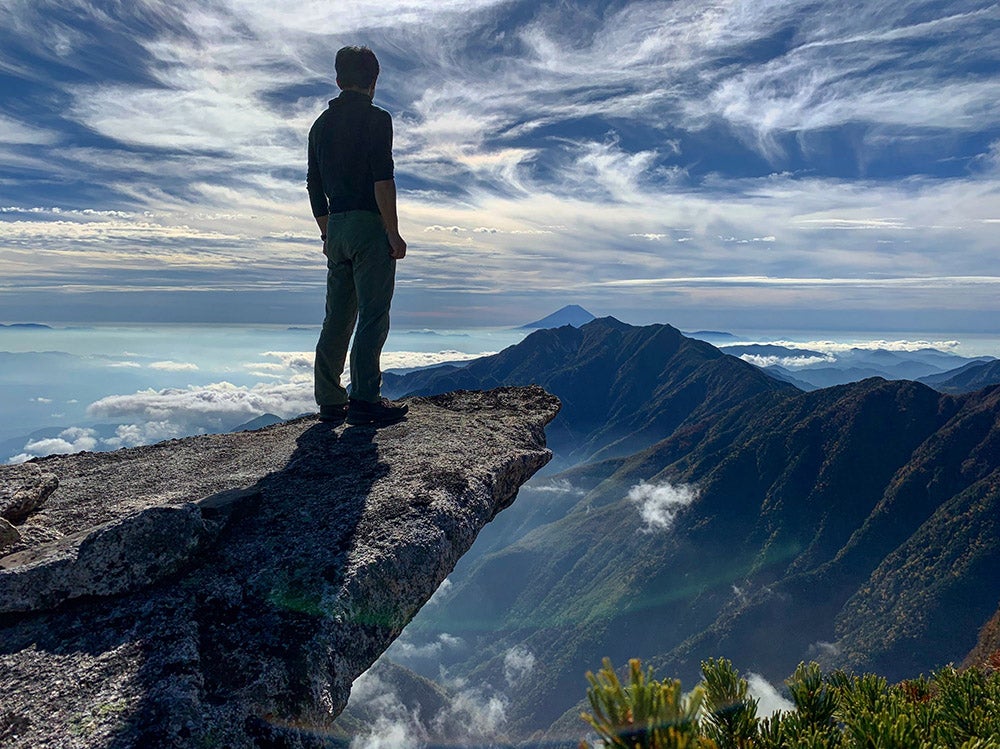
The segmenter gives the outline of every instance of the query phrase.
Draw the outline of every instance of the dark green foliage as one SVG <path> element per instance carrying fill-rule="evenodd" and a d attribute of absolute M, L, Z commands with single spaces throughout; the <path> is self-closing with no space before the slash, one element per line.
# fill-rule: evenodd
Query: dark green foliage
<path fill-rule="evenodd" d="M 599 675 L 587 674 L 592 686 L 588 693 L 595 714 L 583 716 L 598 733 L 603 746 L 624 749 L 662 749 L 678 747 L 734 749 L 1000 749 L 1000 671 L 973 669 L 960 672 L 948 666 L 929 679 L 922 677 L 892 685 L 876 674 L 850 675 L 838 670 L 825 675 L 816 663 L 801 664 L 785 683 L 796 708 L 761 720 L 756 717 L 757 701 L 749 695 L 747 685 L 727 659 L 710 659 L 702 664 L 703 681 L 685 700 L 678 681 L 655 682 L 651 668 L 644 675 L 638 660 L 630 661 L 631 685 L 622 686 L 607 658 Z"/>
<path fill-rule="evenodd" d="M 705 734 L 714 740 L 721 749 L 743 749 L 754 746 L 753 740 L 757 732 L 757 700 L 749 696 L 747 682 L 741 678 L 731 662 L 725 659 L 710 659 L 701 665 L 706 693 L 707 716 L 704 727 Z"/>
<path fill-rule="evenodd" d="M 603 667 L 596 676 L 588 671 L 587 678 L 591 685 L 587 695 L 594 714 L 581 715 L 598 734 L 604 746 L 619 749 L 682 749 L 693 748 L 713 749 L 714 743 L 699 736 L 698 716 L 702 705 L 703 693 L 699 688 L 687 697 L 682 695 L 680 682 L 675 680 L 654 681 L 651 668 L 644 674 L 638 659 L 629 660 L 629 686 L 621 684 L 609 658 L 605 658 Z M 581 748 L 590 746 L 583 742 Z"/>

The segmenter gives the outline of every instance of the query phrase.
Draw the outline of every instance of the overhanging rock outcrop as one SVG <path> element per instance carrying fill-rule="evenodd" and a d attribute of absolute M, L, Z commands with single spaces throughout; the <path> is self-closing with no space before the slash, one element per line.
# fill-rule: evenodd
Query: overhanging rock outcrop
<path fill-rule="evenodd" d="M 550 459 L 542 429 L 558 412 L 558 400 L 536 387 L 455 393 L 411 400 L 409 420 L 383 429 L 326 425 L 309 416 L 254 432 L 196 437 L 110 453 L 57 456 L 26 466 L 0 466 L 0 487 L 57 486 L 24 520 L 0 559 L 0 747 L 322 747 L 324 732 L 346 703 L 352 681 L 375 661 L 449 573 L 485 523 L 513 501 L 519 486 Z"/>

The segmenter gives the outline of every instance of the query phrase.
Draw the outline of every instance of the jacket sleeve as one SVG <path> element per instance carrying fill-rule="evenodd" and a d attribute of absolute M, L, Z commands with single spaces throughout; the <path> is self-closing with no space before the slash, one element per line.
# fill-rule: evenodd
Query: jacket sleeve
<path fill-rule="evenodd" d="M 394 179 L 394 163 L 392 155 L 392 143 L 393 139 L 392 120 L 388 112 L 378 109 L 372 123 L 372 136 L 370 142 L 369 164 L 371 168 L 373 181 L 377 182 Z"/>
<path fill-rule="evenodd" d="M 306 183 L 311 206 L 314 217 L 329 215 L 329 203 L 324 189 L 317 150 L 317 128 L 320 124 L 318 119 L 310 131 L 308 142 L 308 167 Z"/>

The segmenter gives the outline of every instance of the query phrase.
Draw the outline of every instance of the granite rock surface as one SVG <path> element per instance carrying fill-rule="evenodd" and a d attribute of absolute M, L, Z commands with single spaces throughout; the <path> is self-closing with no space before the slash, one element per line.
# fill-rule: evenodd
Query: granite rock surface
<path fill-rule="evenodd" d="M 346 703 L 352 681 L 372 664 L 433 593 L 485 524 L 513 501 L 519 486 L 550 459 L 542 429 L 558 412 L 558 401 L 537 387 L 455 393 L 410 400 L 409 420 L 383 429 L 327 425 L 310 416 L 252 432 L 190 438 L 109 453 L 56 456 L 23 466 L 0 467 L 0 497 L 23 497 L 26 486 L 41 500 L 10 522 L 20 536 L 0 556 L 0 747 L 321 747 L 330 724 Z"/>

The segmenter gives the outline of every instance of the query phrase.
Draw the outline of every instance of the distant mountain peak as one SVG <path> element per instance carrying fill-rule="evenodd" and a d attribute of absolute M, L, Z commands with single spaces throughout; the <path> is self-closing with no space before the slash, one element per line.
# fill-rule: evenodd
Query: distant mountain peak
<path fill-rule="evenodd" d="M 596 319 L 593 314 L 576 304 L 565 306 L 553 313 L 539 320 L 523 325 L 521 329 L 536 329 L 555 328 L 570 325 L 574 327 L 580 327 Z"/>
<path fill-rule="evenodd" d="M 615 330 L 629 330 L 635 327 L 612 316 L 595 317 L 584 325 L 578 327 L 586 327 L 590 326 Z"/>

